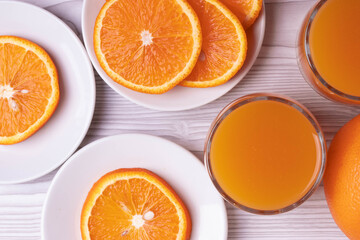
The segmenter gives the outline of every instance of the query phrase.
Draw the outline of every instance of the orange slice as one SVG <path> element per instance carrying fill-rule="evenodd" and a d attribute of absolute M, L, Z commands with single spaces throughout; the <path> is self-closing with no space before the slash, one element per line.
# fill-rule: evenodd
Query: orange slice
<path fill-rule="evenodd" d="M 133 169 L 119 169 L 105 175 L 94 184 L 86 199 L 82 210 L 81 219 L 81 231 L 83 240 L 123 239 L 126 240 L 183 240 L 190 238 L 191 228 L 191 220 L 188 212 L 184 204 L 174 191 L 163 179 L 151 172 L 144 169 L 135 168 Z"/>
<path fill-rule="evenodd" d="M 246 58 L 247 44 L 246 34 L 241 24 L 235 15 L 218 0 L 187 0 L 194 9 L 198 16 L 201 24 L 203 37 L 202 51 L 196 64 L 192 72 L 180 85 L 191 87 L 210 87 L 217 86 L 226 82 L 234 76 L 242 66 Z"/>
<path fill-rule="evenodd" d="M 199 21 L 194 11 L 185 0 L 109 0 L 103 6 L 96 20 L 94 32 L 94 47 L 97 58 L 104 71 L 116 82 L 126 87 L 140 92 L 156 94 L 164 93 L 174 87 L 188 75 L 195 65 L 201 49 L 201 30 Z"/>
<path fill-rule="evenodd" d="M 262 7 L 262 4 L 263 0 L 221 0 L 239 19 L 245 29 L 248 29 L 255 21 L 259 15 Z"/>
<path fill-rule="evenodd" d="M 56 68 L 48 54 L 40 47 L 34 43 L 18 37 L 10 36 L 0 36 L 0 144 L 12 144 L 20 142 L 24 140 L 36 132 L 51 116 L 55 110 L 59 99 L 59 93 L 58 78 Z"/>

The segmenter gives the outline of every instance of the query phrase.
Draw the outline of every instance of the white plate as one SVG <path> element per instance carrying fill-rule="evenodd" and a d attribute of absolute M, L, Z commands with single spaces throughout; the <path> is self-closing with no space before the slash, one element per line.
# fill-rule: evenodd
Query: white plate
<path fill-rule="evenodd" d="M 60 99 L 59 104 L 54 114 L 44 126 L 32 136 L 23 142 L 13 145 L 0 145 L 0 184 L 17 183 L 32 180 L 48 173 L 60 165 L 75 151 L 83 139 L 88 129 L 93 115 L 95 100 L 95 83 L 93 70 L 85 50 L 80 41 L 70 28 L 59 19 L 47 11 L 32 5 L 15 1 L 0 1 L 0 35 L 14 35 L 28 39 L 42 46 L 49 54 L 53 60 L 58 70 L 60 89 Z"/>
<path fill-rule="evenodd" d="M 155 110 L 176 111 L 191 109 L 204 105 L 215 100 L 225 94 L 240 82 L 248 72 L 254 63 L 258 55 L 262 45 L 265 31 L 265 5 L 264 5 L 259 17 L 251 28 L 247 31 L 248 41 L 249 43 L 247 57 L 244 65 L 240 71 L 228 82 L 219 86 L 211 88 L 190 88 L 178 86 L 166 93 L 159 95 L 154 95 L 141 93 L 131 90 L 120 85 L 113 81 L 102 69 L 95 55 L 93 45 L 93 33 L 95 20 L 101 8 L 105 2 L 105 0 L 84 0 L 82 15 L 82 29 L 85 45 L 91 60 L 96 70 L 102 78 L 110 87 L 123 96 L 132 101 L 138 104 Z"/>
<path fill-rule="evenodd" d="M 227 221 L 226 210 L 222 199 L 211 182 L 203 165 L 196 157 L 183 148 L 167 140 L 157 137 L 139 134 L 126 134 L 104 138 L 91 143 L 77 152 L 64 164 L 55 177 L 48 192 L 43 211 L 42 222 L 42 236 L 44 240 L 61 240 L 66 239 L 81 240 L 80 225 L 81 210 L 86 197 L 93 184 L 106 173 L 121 168 L 130 168 L 137 167 L 149 169 L 167 181 L 179 195 L 187 206 L 192 217 L 192 231 L 191 240 L 227 240 Z"/>

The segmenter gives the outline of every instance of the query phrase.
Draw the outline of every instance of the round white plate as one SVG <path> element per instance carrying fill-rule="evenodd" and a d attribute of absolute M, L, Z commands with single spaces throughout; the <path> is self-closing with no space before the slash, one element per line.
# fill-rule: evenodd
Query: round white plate
<path fill-rule="evenodd" d="M 93 115 L 95 100 L 95 83 L 93 70 L 85 50 L 80 41 L 70 28 L 59 19 L 47 11 L 32 5 L 15 1 L 0 1 L 0 35 L 14 35 L 28 39 L 38 44 L 46 50 L 53 60 L 58 70 L 60 89 L 60 100 L 57 108 L 53 115 L 45 125 L 31 137 L 20 143 L 12 145 L 0 145 L 0 184 L 16 183 L 28 181 L 49 173 L 60 165 L 76 150 L 86 134 Z"/>
<path fill-rule="evenodd" d="M 178 86 L 166 93 L 160 95 L 156 95 L 141 93 L 131 90 L 120 85 L 115 82 L 104 72 L 99 63 L 94 52 L 93 43 L 93 33 L 95 21 L 98 14 L 105 1 L 106 0 L 84 0 L 82 15 L 82 29 L 85 45 L 91 60 L 96 70 L 102 78 L 110 87 L 123 96 L 132 101 L 138 104 L 155 110 L 172 111 L 177 111 L 195 108 L 206 104 L 215 100 L 225 94 L 240 82 L 248 72 L 254 63 L 258 55 L 262 45 L 265 31 L 265 6 L 264 4 L 260 15 L 252 27 L 247 31 L 248 41 L 248 51 L 246 60 L 242 68 L 231 80 L 224 84 L 216 87 L 208 88 L 190 88 Z"/>
<path fill-rule="evenodd" d="M 214 187 L 202 163 L 193 155 L 182 147 L 162 138 L 139 134 L 126 134 L 108 137 L 96 141 L 88 145 L 77 152 L 64 164 L 55 177 L 49 189 L 43 210 L 42 223 L 42 236 L 44 240 L 59 240 L 68 239 L 81 240 L 80 225 L 81 210 L 86 197 L 93 184 L 101 177 L 111 171 L 121 168 L 130 168 L 137 167 L 149 169 L 160 176 L 170 184 L 188 207 L 192 221 L 192 231 L 191 240 L 227 240 L 227 217 L 224 202 Z"/>

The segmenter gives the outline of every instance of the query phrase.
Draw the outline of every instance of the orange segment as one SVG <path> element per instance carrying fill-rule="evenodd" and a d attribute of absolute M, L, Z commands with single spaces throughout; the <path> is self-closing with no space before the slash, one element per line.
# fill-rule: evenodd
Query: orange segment
<path fill-rule="evenodd" d="M 262 7 L 263 1 L 264 0 L 221 0 L 238 18 L 242 24 L 244 28 L 244 29 L 248 29 L 255 21 L 259 15 Z"/>
<path fill-rule="evenodd" d="M 144 169 L 135 168 L 133 169 L 122 169 L 116 170 L 105 175 L 93 185 L 86 199 L 82 210 L 81 219 L 81 227 L 82 239 L 87 240 L 117 239 L 132 240 L 184 240 L 190 238 L 191 228 L 191 220 L 188 212 L 184 204 L 174 191 L 163 179 L 151 172 Z"/>
<path fill-rule="evenodd" d="M 0 36 L 0 144 L 13 144 L 24 140 L 37 131 L 50 117 L 53 113 L 57 105 L 59 98 L 59 93 L 58 78 L 56 68 L 51 59 L 45 51 L 37 45 L 27 40 L 18 37 L 10 36 Z"/>
<path fill-rule="evenodd" d="M 247 43 L 246 34 L 241 24 L 235 15 L 217 0 L 188 0 L 188 1 L 199 17 L 202 29 L 203 38 L 202 51 L 196 64 L 192 72 L 180 85 L 191 87 L 210 87 L 217 86 L 226 82 L 233 77 L 242 66 L 246 57 Z"/>
<path fill-rule="evenodd" d="M 194 67 L 201 48 L 201 31 L 199 21 L 193 10 L 185 0 L 110 0 L 105 3 L 96 20 L 94 32 L 94 46 L 96 55 L 101 66 L 108 75 L 116 82 L 134 90 L 147 93 L 162 93 L 171 89 L 186 77 Z"/>

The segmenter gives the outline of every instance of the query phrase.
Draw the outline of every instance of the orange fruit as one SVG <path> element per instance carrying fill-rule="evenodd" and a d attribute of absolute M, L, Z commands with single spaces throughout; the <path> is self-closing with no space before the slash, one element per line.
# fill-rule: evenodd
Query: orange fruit
<path fill-rule="evenodd" d="M 24 140 L 36 132 L 51 116 L 55 110 L 59 99 L 59 91 L 57 71 L 55 66 L 48 54 L 39 46 L 25 39 L 13 36 L 0 36 L 0 144 L 14 144 Z"/>
<path fill-rule="evenodd" d="M 185 0 L 109 0 L 103 6 L 96 20 L 94 32 L 94 47 L 97 58 L 104 71 L 116 82 L 133 90 L 146 93 L 159 94 L 168 91 L 184 79 L 191 71 L 195 65 L 200 52 L 202 43 L 200 23 L 194 11 Z"/>
<path fill-rule="evenodd" d="M 199 17 L 202 30 L 203 40 L 202 51 L 198 60 L 192 72 L 180 85 L 191 87 L 210 87 L 217 86 L 226 82 L 236 74 L 243 64 L 246 57 L 247 43 L 246 34 L 241 24 L 235 15 L 218 0 L 188 0 L 188 1 Z"/>
<path fill-rule="evenodd" d="M 242 24 L 244 28 L 244 29 L 248 29 L 255 21 L 259 15 L 262 7 L 263 1 L 264 0 L 221 0 L 238 18 Z"/>
<path fill-rule="evenodd" d="M 335 221 L 342 231 L 352 240 L 360 240 L 360 114 L 341 128 L 332 141 L 328 153 L 327 162 L 327 166 L 324 177 L 324 188 L 328 206 Z"/>
<path fill-rule="evenodd" d="M 191 221 L 189 213 L 184 204 L 174 191 L 163 179 L 146 169 L 134 168 L 132 169 L 119 169 L 105 175 L 94 184 L 86 199 L 82 210 L 81 219 L 81 227 L 82 239 L 87 240 L 119 239 L 130 240 L 184 240 L 190 238 L 191 228 Z"/>

